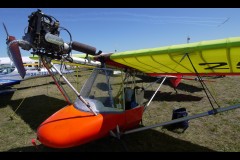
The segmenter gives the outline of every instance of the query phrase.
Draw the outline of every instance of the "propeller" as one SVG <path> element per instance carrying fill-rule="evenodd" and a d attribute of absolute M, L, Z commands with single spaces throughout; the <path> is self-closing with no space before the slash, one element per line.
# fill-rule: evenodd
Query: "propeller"
<path fill-rule="evenodd" d="M 3 26 L 7 35 L 6 44 L 9 46 L 7 47 L 10 59 L 12 60 L 18 71 L 21 77 L 24 78 L 26 73 L 26 71 L 23 65 L 23 63 L 19 47 L 18 42 L 14 36 L 10 36 L 8 33 L 7 29 L 4 23 L 3 22 Z"/>

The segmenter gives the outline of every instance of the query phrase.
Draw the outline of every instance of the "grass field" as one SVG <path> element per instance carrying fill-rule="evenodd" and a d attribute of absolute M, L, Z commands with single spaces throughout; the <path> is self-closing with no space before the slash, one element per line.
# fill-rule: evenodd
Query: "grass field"
<path fill-rule="evenodd" d="M 182 151 L 190 152 L 195 151 L 203 152 L 202 151 L 210 152 L 214 151 L 235 152 L 240 152 L 240 140 L 239 136 L 240 130 L 240 109 L 232 110 L 212 116 L 204 117 L 189 121 L 189 128 L 183 133 L 170 131 L 165 128 L 160 127 L 123 136 L 120 141 L 112 137 L 107 137 L 78 147 L 67 149 L 54 149 L 43 146 L 39 144 L 38 150 L 31 144 L 31 139 L 36 138 L 36 132 L 38 125 L 55 112 L 67 104 L 50 77 L 34 79 L 24 81 L 20 84 L 12 87 L 18 89 L 12 94 L 0 96 L 0 152 L 32 152 L 41 151 L 39 152 L 51 151 L 56 152 L 60 151 L 67 152 L 72 151 L 77 152 L 96 151 L 103 152 L 108 151 L 119 152 L 126 151 L 130 152 L 134 151 L 138 152 L 147 151 L 153 152 L 158 151 L 165 151 L 169 152 Z M 172 112 L 173 108 L 185 107 L 190 115 L 200 113 L 211 109 L 209 102 L 201 87 L 200 83 L 196 81 L 183 80 L 179 86 L 177 94 L 167 83 L 163 86 L 145 112 L 143 118 L 143 125 L 145 126 L 171 120 Z M 239 91 L 240 87 L 240 77 L 228 77 L 208 79 L 215 82 L 205 82 L 216 99 L 219 105 L 223 107 L 240 103 L 239 99 L 240 95 Z M 67 75 L 73 85 L 79 89 L 83 84 L 89 74 L 89 71 L 81 71 L 78 79 L 73 75 Z M 149 99 L 159 84 L 156 84 L 152 87 L 148 88 L 145 93 L 145 99 Z M 137 80 L 140 86 L 145 86 L 148 84 L 141 80 Z M 73 92 L 70 97 L 75 98 Z"/>

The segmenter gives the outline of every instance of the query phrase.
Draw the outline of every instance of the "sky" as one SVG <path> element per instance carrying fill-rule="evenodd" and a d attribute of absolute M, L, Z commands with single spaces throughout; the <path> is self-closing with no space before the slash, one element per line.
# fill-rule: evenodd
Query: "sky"
<path fill-rule="evenodd" d="M 66 28 L 71 33 L 73 41 L 84 43 L 94 47 L 106 53 L 115 51 L 120 52 L 124 51 L 151 48 L 187 43 L 187 38 L 190 37 L 190 43 L 207 40 L 221 39 L 231 37 L 236 37 L 240 36 L 240 8 L 0 8 L 0 20 L 5 23 L 9 34 L 16 37 L 16 39 L 21 39 L 24 34 L 24 30 L 28 25 L 28 17 L 31 13 L 41 9 L 44 14 L 53 16 L 60 22 L 60 26 Z M 6 57 L 7 55 L 6 34 L 2 26 L 0 30 L 0 57 Z M 70 39 L 66 31 L 61 31 L 60 36 L 67 44 L 70 40 Z M 31 56 L 30 51 L 21 50 L 22 56 Z M 73 51 L 73 53 L 79 53 L 81 52 Z"/>

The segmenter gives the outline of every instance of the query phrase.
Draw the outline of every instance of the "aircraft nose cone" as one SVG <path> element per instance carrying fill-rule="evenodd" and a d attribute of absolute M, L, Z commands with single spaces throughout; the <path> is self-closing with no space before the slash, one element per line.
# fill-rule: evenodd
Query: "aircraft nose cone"
<path fill-rule="evenodd" d="M 98 137 L 100 129 L 101 129 L 103 119 L 101 114 L 94 116 L 92 113 L 79 111 L 80 110 L 75 109 L 73 105 L 70 105 L 63 108 L 55 113 L 42 123 L 39 127 L 37 131 L 38 140 L 44 145 L 55 148 L 65 148 L 77 146 L 88 142 L 94 140 Z"/>

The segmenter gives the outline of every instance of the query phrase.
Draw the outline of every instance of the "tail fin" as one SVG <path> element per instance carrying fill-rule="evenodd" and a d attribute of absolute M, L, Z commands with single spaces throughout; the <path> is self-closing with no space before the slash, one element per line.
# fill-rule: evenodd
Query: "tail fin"
<path fill-rule="evenodd" d="M 170 81 L 173 87 L 176 88 L 177 88 L 177 87 L 181 81 L 182 79 L 182 75 L 177 75 L 175 79 L 175 76 L 174 78 L 170 78 Z"/>

